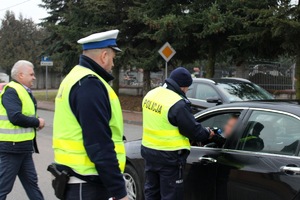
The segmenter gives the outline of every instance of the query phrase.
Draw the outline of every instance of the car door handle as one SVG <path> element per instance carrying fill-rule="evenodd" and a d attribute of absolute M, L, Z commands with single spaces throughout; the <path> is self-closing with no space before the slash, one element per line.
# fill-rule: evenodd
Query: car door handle
<path fill-rule="evenodd" d="M 218 161 L 216 159 L 209 157 L 199 157 L 200 158 L 197 160 L 201 161 L 205 161 L 211 163 L 215 163 Z"/>
<path fill-rule="evenodd" d="M 296 174 L 300 174 L 300 167 L 294 167 L 286 166 L 282 166 L 280 169 L 281 173 L 282 172 L 290 174 L 288 173 L 292 172 Z"/>

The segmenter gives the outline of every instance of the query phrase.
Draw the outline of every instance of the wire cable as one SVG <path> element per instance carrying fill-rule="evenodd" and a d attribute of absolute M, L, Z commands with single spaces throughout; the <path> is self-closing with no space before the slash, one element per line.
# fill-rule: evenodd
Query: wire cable
<path fill-rule="evenodd" d="M 0 9 L 0 12 L 3 11 L 7 10 L 14 7 L 18 6 L 27 2 L 31 1 L 32 0 L 28 0 L 24 1 L 14 5 L 6 7 L 7 8 Z"/>

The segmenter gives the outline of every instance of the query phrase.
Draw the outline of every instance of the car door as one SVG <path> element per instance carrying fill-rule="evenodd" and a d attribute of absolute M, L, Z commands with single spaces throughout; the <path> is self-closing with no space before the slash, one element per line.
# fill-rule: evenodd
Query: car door
<path fill-rule="evenodd" d="M 217 160 L 222 152 L 222 148 L 213 148 L 203 147 L 200 143 L 200 146 L 192 146 L 191 149 L 190 155 L 187 160 L 187 163 L 185 171 L 185 200 L 201 200 L 205 199 L 210 200 L 216 199 L 216 195 L 217 187 L 216 189 L 218 170 L 218 165 Z M 201 116 L 196 117 L 201 124 L 206 127 L 218 127 L 222 129 L 232 115 L 239 115 L 237 123 L 233 131 L 234 132 L 239 129 L 242 121 L 247 112 L 247 108 L 228 108 L 226 109 L 221 109 L 211 110 L 201 114 Z M 227 146 L 231 146 L 233 144 L 227 144 Z"/>
<path fill-rule="evenodd" d="M 236 150 L 234 149 L 223 149 L 216 160 L 218 164 L 216 187 L 220 189 L 215 191 L 219 199 L 242 200 L 264 200 L 268 199 L 277 200 L 283 200 L 300 199 L 299 193 L 300 189 L 300 160 L 299 156 L 300 126 L 300 117 L 291 114 L 279 111 L 262 109 L 251 109 L 245 118 L 243 131 L 240 132 Z"/>

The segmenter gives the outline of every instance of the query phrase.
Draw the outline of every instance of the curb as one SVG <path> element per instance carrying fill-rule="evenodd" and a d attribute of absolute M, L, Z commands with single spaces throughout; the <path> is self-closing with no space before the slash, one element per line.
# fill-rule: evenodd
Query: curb
<path fill-rule="evenodd" d="M 124 123 L 134 125 L 142 126 L 142 122 L 138 121 L 124 120 L 123 121 Z"/>
<path fill-rule="evenodd" d="M 142 126 L 142 122 L 140 121 L 136 121 L 128 120 L 124 119 L 123 122 L 127 124 L 138 125 L 138 126 Z M 37 106 L 37 109 L 49 111 L 54 111 L 54 109 L 43 107 Z M 130 113 L 141 114 L 141 112 L 132 111 L 128 110 L 123 110 L 123 112 Z"/>
<path fill-rule="evenodd" d="M 42 110 L 50 111 L 54 111 L 54 109 L 42 107 L 37 107 L 37 109 Z"/>
<path fill-rule="evenodd" d="M 129 113 L 142 114 L 142 112 L 137 111 L 125 110 L 121 110 L 124 112 Z"/>
<path fill-rule="evenodd" d="M 50 111 L 54 111 L 54 109 L 41 106 L 37 105 L 37 109 L 46 110 Z M 127 113 L 142 114 L 142 112 L 136 111 L 127 110 L 123 110 L 121 111 Z"/>

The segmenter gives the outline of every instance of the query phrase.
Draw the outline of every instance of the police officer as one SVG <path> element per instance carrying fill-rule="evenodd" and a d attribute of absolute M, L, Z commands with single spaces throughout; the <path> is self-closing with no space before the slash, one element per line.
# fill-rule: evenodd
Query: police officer
<path fill-rule="evenodd" d="M 165 84 L 161 87 L 152 90 L 144 97 L 142 105 L 143 111 L 143 135 L 141 152 L 146 164 L 145 169 L 146 180 L 145 183 L 145 196 L 146 200 L 183 200 L 183 170 L 190 148 L 190 140 L 195 141 L 204 141 L 213 136 L 215 134 L 208 129 L 202 127 L 200 123 L 196 122 L 194 116 L 191 114 L 190 103 L 185 94 L 192 83 L 191 73 L 183 67 L 179 67 L 171 73 L 169 78 L 165 80 Z"/>
<path fill-rule="evenodd" d="M 32 156 L 33 151 L 38 153 L 35 137 L 36 137 L 36 128 L 42 129 L 45 125 L 44 119 L 37 117 L 36 110 L 36 101 L 32 94 L 30 89 L 33 85 L 33 81 L 35 80 L 34 65 L 30 62 L 25 60 L 21 60 L 15 63 L 11 71 L 11 76 L 13 80 L 5 86 L 0 95 L 0 200 L 4 200 L 11 191 L 15 182 L 16 176 L 18 176 L 24 188 L 29 199 L 34 200 L 44 200 L 43 196 L 37 184 L 38 180 Z"/>
<path fill-rule="evenodd" d="M 123 140 L 123 124 L 122 113 L 118 97 L 108 83 L 112 78 L 111 71 L 114 64 L 113 61 L 116 52 L 121 51 L 117 46 L 116 41 L 119 30 L 114 30 L 91 35 L 78 41 L 83 46 L 83 53 L 80 57 L 79 64 L 73 68 L 65 78 L 61 84 L 56 98 L 55 107 L 54 123 L 53 144 L 55 161 L 59 170 L 72 170 L 70 179 L 65 192 L 65 199 L 70 200 L 106 200 L 112 197 L 115 199 L 127 199 L 127 194 L 122 173 L 125 166 L 125 150 Z"/>

